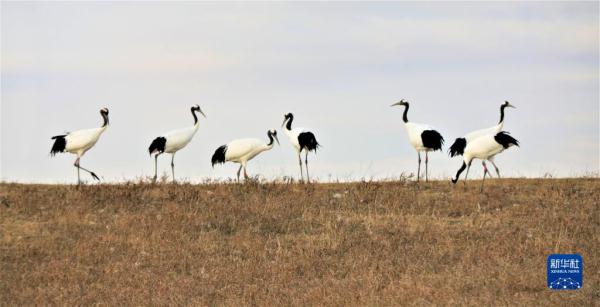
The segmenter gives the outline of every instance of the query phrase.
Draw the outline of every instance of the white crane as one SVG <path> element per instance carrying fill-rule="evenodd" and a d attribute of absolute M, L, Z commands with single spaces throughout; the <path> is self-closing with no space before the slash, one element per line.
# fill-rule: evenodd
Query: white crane
<path fill-rule="evenodd" d="M 198 104 L 191 107 L 191 112 L 194 119 L 194 125 L 191 127 L 173 131 L 167 133 L 154 139 L 151 144 L 148 150 L 150 155 L 155 154 L 155 174 L 152 181 L 156 181 L 157 177 L 157 159 L 160 154 L 164 153 L 168 153 L 172 154 L 172 159 L 171 163 L 173 182 L 175 181 L 174 166 L 174 159 L 175 153 L 186 146 L 192 139 L 199 127 L 199 122 L 195 112 L 198 112 L 206 118 L 206 117 Z"/>
<path fill-rule="evenodd" d="M 51 139 L 55 140 L 50 152 L 51 156 L 53 156 L 58 153 L 65 152 L 75 154 L 77 158 L 74 163 L 74 165 L 77 169 L 78 184 L 81 184 L 80 175 L 80 170 L 83 170 L 87 172 L 96 180 L 100 180 L 98 176 L 93 172 L 80 166 L 80 158 L 90 149 L 94 146 L 102 134 L 107 128 L 109 124 L 109 110 L 106 108 L 101 108 L 100 113 L 103 119 L 103 124 L 101 127 L 70 132 L 62 135 L 53 136 Z"/>
<path fill-rule="evenodd" d="M 504 111 L 506 107 L 513 108 L 517 108 L 506 100 L 500 107 L 500 119 L 497 125 L 490 127 L 470 132 L 463 137 L 457 138 L 454 142 L 450 147 L 449 152 L 450 156 L 453 157 L 459 155 L 463 155 L 465 148 L 468 143 L 474 139 L 487 134 L 496 133 L 502 131 L 504 124 Z M 487 160 L 490 161 L 494 167 L 498 177 L 500 177 L 499 169 L 495 163 L 493 157 Z"/>
<path fill-rule="evenodd" d="M 237 179 L 239 182 L 240 173 L 243 167 L 245 179 L 248 179 L 246 168 L 247 162 L 251 160 L 259 154 L 265 151 L 272 149 L 274 144 L 274 140 L 279 144 L 276 130 L 269 130 L 267 134 L 269 142 L 265 144 L 262 140 L 253 138 L 237 139 L 232 141 L 225 145 L 220 146 L 213 155 L 211 160 L 212 166 L 219 163 L 224 163 L 227 161 L 235 162 L 241 164 L 237 172 Z"/>
<path fill-rule="evenodd" d="M 418 154 L 418 161 L 417 182 L 419 181 L 421 160 L 420 152 L 425 151 L 425 163 L 426 171 L 425 173 L 426 181 L 428 181 L 428 152 L 431 151 L 441 150 L 444 142 L 444 139 L 441 134 L 432 127 L 428 125 L 409 122 L 407 117 L 407 113 L 409 109 L 409 102 L 402 99 L 401 101 L 391 105 L 392 107 L 398 105 L 404 106 L 403 121 L 410 143 L 414 147 Z"/>
<path fill-rule="evenodd" d="M 291 143 L 295 149 L 298 157 L 300 167 L 301 175 L 301 180 L 304 181 L 303 175 L 301 155 L 302 151 L 306 152 L 305 153 L 305 163 L 307 178 L 307 182 L 310 182 L 307 157 L 309 152 L 312 151 L 316 152 L 317 148 L 321 145 L 317 141 L 314 133 L 305 128 L 299 127 L 292 129 L 292 124 L 294 117 L 292 113 L 288 113 L 284 115 L 284 119 L 282 125 L 284 133 L 287 135 Z"/>
<path fill-rule="evenodd" d="M 481 159 L 484 170 L 484 174 L 481 187 L 483 190 L 483 184 L 486 176 L 489 172 L 484 160 L 488 160 L 512 146 L 519 146 L 519 142 L 505 131 L 502 131 L 497 133 L 490 133 L 474 139 L 467 143 L 463 155 L 463 164 L 457 172 L 456 177 L 452 179 L 453 184 L 457 182 L 462 172 L 467 168 L 465 176 L 465 182 L 466 182 L 470 167 L 473 159 Z"/>

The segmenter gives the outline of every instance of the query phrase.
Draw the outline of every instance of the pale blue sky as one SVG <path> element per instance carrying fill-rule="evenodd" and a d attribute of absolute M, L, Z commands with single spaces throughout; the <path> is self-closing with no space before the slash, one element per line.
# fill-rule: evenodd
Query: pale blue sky
<path fill-rule="evenodd" d="M 192 125 L 189 106 L 199 103 L 207 115 L 193 141 L 176 156 L 177 176 L 195 181 L 205 178 L 234 177 L 237 165 L 210 167 L 210 157 L 217 147 L 235 138 L 252 137 L 265 138 L 268 128 L 279 128 L 285 112 L 294 112 L 297 125 L 313 128 L 323 148 L 310 161 L 311 174 L 322 179 L 385 178 L 416 171 L 416 154 L 409 144 L 401 122 L 401 109 L 388 106 L 403 97 L 412 103 L 408 119 L 435 126 L 447 140 L 444 152 L 430 155 L 430 176 L 448 179 L 462 163 L 458 158 L 450 159 L 445 152 L 454 139 L 471 130 L 488 127 L 498 122 L 498 105 L 507 99 L 519 108 L 508 110 L 505 128 L 523 143 L 521 148 L 508 150 L 496 159 L 505 176 L 574 176 L 599 171 L 599 2 L 462 2 L 456 3 L 376 2 L 247 3 L 159 2 L 2 2 L 1 141 L 1 179 L 7 181 L 38 182 L 74 182 L 73 155 L 48 156 L 54 134 L 101 125 L 99 109 L 107 105 L 111 112 L 111 126 L 94 148 L 85 155 L 81 164 L 96 171 L 110 182 L 153 174 L 153 161 L 146 152 L 150 141 L 163 132 Z M 286 137 L 281 133 L 281 145 L 251 161 L 248 173 L 273 177 L 299 174 L 296 158 Z M 159 160 L 160 171 L 169 171 L 169 157 Z M 479 165 L 472 177 L 481 176 Z"/>

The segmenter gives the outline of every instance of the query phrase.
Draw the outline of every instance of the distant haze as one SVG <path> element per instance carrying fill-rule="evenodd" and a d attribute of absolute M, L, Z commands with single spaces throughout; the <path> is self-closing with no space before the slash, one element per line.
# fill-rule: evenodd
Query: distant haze
<path fill-rule="evenodd" d="M 499 105 L 507 99 L 518 108 L 507 110 L 505 128 L 522 143 L 521 148 L 512 148 L 495 159 L 505 176 L 576 176 L 599 172 L 599 2 L 462 2 L 458 3 L 374 2 L 247 3 L 231 2 L 146 2 L 1 2 L 1 138 L 0 179 L 6 181 L 59 183 L 76 182 L 75 157 L 66 153 L 50 159 L 51 135 L 101 125 L 100 107 L 109 107 L 111 125 L 96 145 L 82 159 L 81 164 L 101 174 L 107 182 L 153 175 L 153 161 L 146 150 L 153 138 L 165 132 L 194 124 L 189 107 L 199 103 L 208 118 L 200 118 L 200 129 L 193 141 L 176 155 L 176 176 L 196 182 L 205 178 L 235 177 L 237 165 L 230 164 L 211 168 L 210 157 L 217 147 L 237 138 L 255 137 L 267 140 L 267 129 L 276 128 L 282 144 L 250 161 L 248 172 L 270 178 L 299 175 L 296 156 L 280 127 L 285 112 L 295 113 L 294 125 L 312 128 L 323 147 L 308 160 L 312 175 L 323 180 L 393 177 L 417 171 L 417 154 L 409 144 L 402 123 L 402 108 L 389 106 L 402 98 L 411 102 L 409 120 L 435 126 L 447 140 L 443 151 L 430 154 L 430 177 L 449 178 L 461 164 L 460 158 L 449 159 L 446 151 L 455 138 L 473 130 L 497 124 Z M 164 155 L 159 161 L 160 171 L 169 173 L 170 156 Z M 470 178 L 481 176 L 480 161 L 475 162 Z"/>

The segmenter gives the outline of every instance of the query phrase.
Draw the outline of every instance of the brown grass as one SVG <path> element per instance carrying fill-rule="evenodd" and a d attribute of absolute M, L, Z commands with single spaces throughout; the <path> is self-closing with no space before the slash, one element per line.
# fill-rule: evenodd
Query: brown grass
<path fill-rule="evenodd" d="M 0 305 L 62 304 L 144 305 L 171 304 L 218 305 L 390 305 L 406 304 L 427 305 L 542 305 L 555 304 L 592 305 L 600 302 L 600 179 L 507 179 L 488 181 L 485 192 L 480 194 L 477 181 L 453 187 L 447 182 L 422 183 L 420 189 L 407 182 L 328 184 L 209 184 L 205 185 L 137 184 L 86 186 L 78 189 L 72 186 L 0 184 Z M 554 292 L 546 289 L 546 256 L 554 252 L 582 254 L 585 264 L 583 290 Z"/>

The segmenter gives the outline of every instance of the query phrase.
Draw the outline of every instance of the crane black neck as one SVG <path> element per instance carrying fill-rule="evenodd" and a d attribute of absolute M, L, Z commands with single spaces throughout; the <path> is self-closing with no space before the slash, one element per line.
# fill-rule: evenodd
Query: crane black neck
<path fill-rule="evenodd" d="M 405 106 L 405 109 L 403 113 L 403 122 L 406 123 L 408 122 L 407 114 L 409 109 L 409 104 L 407 103 L 403 106 Z"/>
<path fill-rule="evenodd" d="M 101 114 L 102 116 L 104 121 L 102 127 L 106 127 L 109 123 L 109 121 L 108 114 L 102 113 Z"/>
<path fill-rule="evenodd" d="M 194 118 L 194 125 L 196 125 L 198 121 L 197 115 L 195 114 L 195 110 L 192 106 L 191 111 L 191 112 Z"/>
<path fill-rule="evenodd" d="M 501 105 L 500 110 L 500 119 L 498 123 L 499 124 L 503 122 L 504 118 L 504 109 L 505 109 L 507 105 L 506 104 L 502 104 L 504 105 Z"/>
<path fill-rule="evenodd" d="M 291 114 L 288 120 L 287 119 L 286 128 L 287 130 L 291 130 L 292 124 L 293 119 L 294 119 L 292 115 Z"/>
<path fill-rule="evenodd" d="M 453 180 L 452 178 L 452 182 L 455 183 L 457 182 L 460 176 L 460 175 L 464 170 L 467 166 L 466 162 L 463 161 L 463 163 L 459 170 L 457 171 L 456 176 Z"/>

